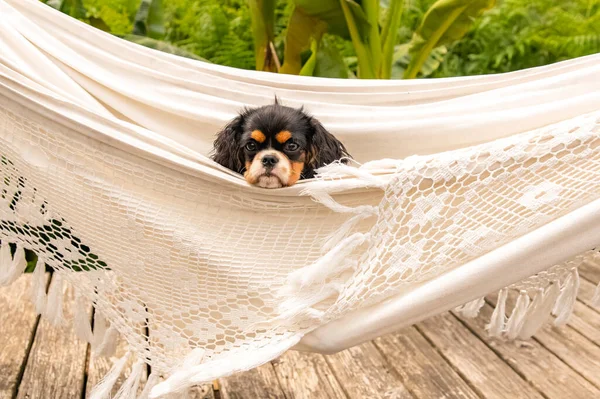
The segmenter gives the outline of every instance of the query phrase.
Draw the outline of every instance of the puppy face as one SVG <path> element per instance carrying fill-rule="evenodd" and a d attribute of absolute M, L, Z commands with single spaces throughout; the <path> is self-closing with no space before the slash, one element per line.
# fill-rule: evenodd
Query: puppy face
<path fill-rule="evenodd" d="M 232 121 L 219 133 L 215 143 L 214 160 L 232 170 L 241 173 L 250 184 L 265 188 L 277 188 L 291 186 L 300 179 L 314 177 L 314 169 L 318 168 L 348 155 L 344 147 L 335 137 L 325 130 L 319 122 L 302 111 L 275 103 L 275 104 L 245 111 Z"/>

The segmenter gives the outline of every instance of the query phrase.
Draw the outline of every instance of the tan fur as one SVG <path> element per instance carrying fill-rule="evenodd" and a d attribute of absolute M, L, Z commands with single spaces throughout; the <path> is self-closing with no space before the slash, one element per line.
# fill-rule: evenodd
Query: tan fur
<path fill-rule="evenodd" d="M 260 143 L 264 143 L 266 141 L 266 137 L 264 133 L 259 130 L 253 130 L 251 134 L 251 138 Z"/>
<path fill-rule="evenodd" d="M 281 144 L 283 144 L 289 140 L 292 136 L 291 132 L 285 130 L 276 134 L 275 139 Z"/>

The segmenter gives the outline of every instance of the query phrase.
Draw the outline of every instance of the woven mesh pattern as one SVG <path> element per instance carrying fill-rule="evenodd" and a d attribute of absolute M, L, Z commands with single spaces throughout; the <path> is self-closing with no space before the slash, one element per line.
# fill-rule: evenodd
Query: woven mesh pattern
<path fill-rule="evenodd" d="M 422 282 L 453 269 L 600 196 L 600 141 L 597 115 L 590 115 L 480 146 L 432 156 L 413 157 L 397 164 L 397 171 L 387 183 L 344 202 L 345 211 L 368 210 L 368 215 L 355 224 L 347 225 L 347 236 L 335 237 L 327 253 L 321 247 L 349 217 L 331 204 L 321 204 L 302 197 L 282 201 L 267 195 L 253 194 L 171 169 L 121 151 L 50 122 L 4 108 L 0 110 L 0 173 L 3 179 L 0 200 L 0 241 L 17 243 L 38 253 L 42 260 L 60 272 L 118 329 L 138 355 L 159 370 L 173 370 L 193 348 L 205 348 L 205 362 L 286 342 L 348 312 L 388 298 L 411 284 Z M 321 179 L 329 179 L 325 168 Z M 302 276 L 299 286 L 294 276 Z M 363 185 L 370 186 L 374 177 Z"/>

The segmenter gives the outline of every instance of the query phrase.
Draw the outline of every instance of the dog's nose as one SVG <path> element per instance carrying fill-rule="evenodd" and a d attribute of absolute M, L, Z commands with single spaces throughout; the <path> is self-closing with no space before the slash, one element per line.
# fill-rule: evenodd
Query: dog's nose
<path fill-rule="evenodd" d="M 262 163 L 264 167 L 272 167 L 278 163 L 279 159 L 274 155 L 265 155 L 262 159 Z"/>

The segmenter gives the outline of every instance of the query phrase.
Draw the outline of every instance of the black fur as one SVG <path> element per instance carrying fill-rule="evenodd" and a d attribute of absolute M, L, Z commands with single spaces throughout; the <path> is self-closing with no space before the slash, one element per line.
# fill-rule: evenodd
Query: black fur
<path fill-rule="evenodd" d="M 316 169 L 341 159 L 350 157 L 344 145 L 325 129 L 319 121 L 302 110 L 281 105 L 276 98 L 274 104 L 252 109 L 245 109 L 218 134 L 214 143 L 213 160 L 233 171 L 243 174 L 245 170 L 245 163 L 252 160 L 253 154 L 244 149 L 246 145 L 251 140 L 251 131 L 258 130 L 263 132 L 268 138 L 263 146 L 280 150 L 281 144 L 274 140 L 275 135 L 280 132 L 286 130 L 292 133 L 294 140 L 301 148 L 297 156 L 305 156 L 304 169 L 301 175 L 302 179 L 313 178 Z M 295 154 L 288 154 L 290 160 L 295 161 Z"/>

